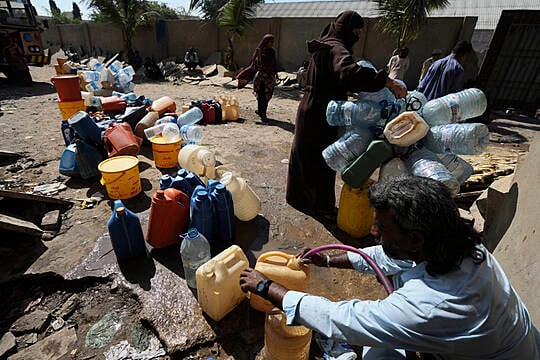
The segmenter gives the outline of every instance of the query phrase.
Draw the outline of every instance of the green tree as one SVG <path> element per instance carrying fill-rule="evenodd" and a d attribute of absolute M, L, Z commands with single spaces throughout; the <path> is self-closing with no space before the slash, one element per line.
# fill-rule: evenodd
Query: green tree
<path fill-rule="evenodd" d="M 71 23 L 71 19 L 64 13 L 63 14 L 56 4 L 54 0 L 49 0 L 49 5 L 50 9 L 51 19 L 48 23 L 55 24 L 67 24 Z"/>
<path fill-rule="evenodd" d="M 98 19 L 102 22 L 109 22 L 118 25 L 122 32 L 124 42 L 124 46 L 127 54 L 128 61 L 132 61 L 134 56 L 133 43 L 133 38 L 137 27 L 143 23 L 146 19 L 145 15 L 148 11 L 149 3 L 145 0 L 85 0 L 89 7 L 96 10 L 97 15 L 92 14 L 91 19 Z"/>
<path fill-rule="evenodd" d="M 404 43 L 414 40 L 417 38 L 426 22 L 429 13 L 439 8 L 443 8 L 449 5 L 449 0 L 379 0 L 379 9 L 381 13 L 381 17 L 378 22 L 384 33 L 388 34 L 396 39 L 398 49 Z"/>
<path fill-rule="evenodd" d="M 76 4 L 78 3 L 73 2 L 72 5 L 72 9 L 73 19 L 76 20 L 82 21 L 82 14 L 78 5 Z"/>

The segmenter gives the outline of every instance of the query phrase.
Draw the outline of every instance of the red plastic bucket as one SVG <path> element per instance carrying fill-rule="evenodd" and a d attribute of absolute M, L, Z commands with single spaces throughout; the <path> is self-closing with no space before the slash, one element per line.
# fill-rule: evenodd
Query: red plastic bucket
<path fill-rule="evenodd" d="M 56 89 L 60 101 L 76 101 L 82 99 L 80 88 L 80 80 L 79 76 L 75 75 L 58 75 L 51 78 L 51 81 L 54 85 Z"/>

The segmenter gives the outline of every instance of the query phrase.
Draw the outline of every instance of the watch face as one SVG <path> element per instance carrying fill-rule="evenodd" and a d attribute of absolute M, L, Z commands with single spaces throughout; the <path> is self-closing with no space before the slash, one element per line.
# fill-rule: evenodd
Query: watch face
<path fill-rule="evenodd" d="M 267 281 L 265 280 L 260 281 L 257 285 L 257 291 L 258 293 L 262 293 L 264 291 Z"/>

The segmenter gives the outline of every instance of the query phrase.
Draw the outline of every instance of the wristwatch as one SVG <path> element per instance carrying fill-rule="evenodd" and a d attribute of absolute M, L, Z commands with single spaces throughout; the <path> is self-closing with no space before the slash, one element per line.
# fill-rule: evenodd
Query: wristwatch
<path fill-rule="evenodd" d="M 266 279 L 259 281 L 256 287 L 256 290 L 259 295 L 263 297 L 266 297 L 268 293 L 270 285 L 274 282 L 273 281 L 269 279 Z"/>

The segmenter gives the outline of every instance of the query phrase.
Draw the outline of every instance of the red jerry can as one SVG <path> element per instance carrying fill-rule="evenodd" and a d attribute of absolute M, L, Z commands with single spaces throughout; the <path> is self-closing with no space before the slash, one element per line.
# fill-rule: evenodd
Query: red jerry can
<path fill-rule="evenodd" d="M 162 190 L 158 190 L 152 198 L 147 230 L 146 241 L 155 248 L 163 248 L 171 245 L 176 244 L 180 241 L 180 234 L 185 233 L 189 222 L 190 200 L 188 196 L 180 190 L 172 188 Z"/>
<path fill-rule="evenodd" d="M 202 105 L 202 109 L 204 121 L 209 124 L 213 124 L 216 122 L 215 109 L 213 105 L 205 102 L 203 102 Z"/>

